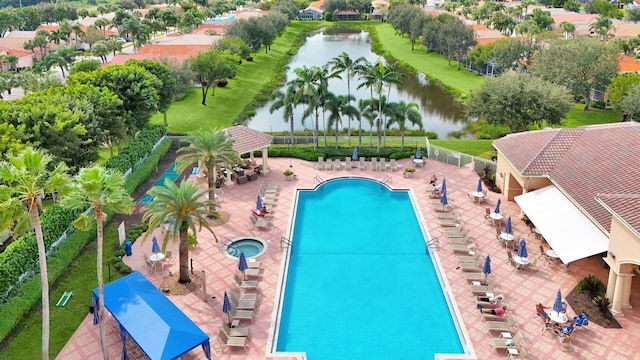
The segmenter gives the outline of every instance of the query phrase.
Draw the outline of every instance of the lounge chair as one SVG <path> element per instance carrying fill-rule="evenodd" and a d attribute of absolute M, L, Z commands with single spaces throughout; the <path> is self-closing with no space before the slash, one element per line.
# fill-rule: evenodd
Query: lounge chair
<path fill-rule="evenodd" d="M 398 170 L 398 163 L 397 165 L 396 159 L 390 159 L 389 166 L 390 171 L 394 171 L 394 172 Z"/>
<path fill-rule="evenodd" d="M 279 186 L 277 185 L 269 185 L 265 183 L 262 183 L 260 186 L 260 191 L 264 193 L 266 195 L 270 194 L 274 194 L 274 197 L 279 191 Z"/>
<path fill-rule="evenodd" d="M 459 225 L 453 228 L 448 229 L 444 229 L 444 231 L 447 236 L 454 237 L 462 237 L 466 234 L 467 230 L 466 225 L 465 227 L 464 223 L 460 223 Z"/>
<path fill-rule="evenodd" d="M 469 282 L 481 282 L 485 280 L 485 274 L 476 272 L 464 272 L 463 275 L 466 281 Z"/>
<path fill-rule="evenodd" d="M 232 319 L 235 320 L 249 320 L 253 322 L 254 315 L 254 311 L 250 310 L 239 310 L 233 309 L 230 314 Z"/>
<path fill-rule="evenodd" d="M 456 259 L 458 263 L 475 263 L 479 261 L 482 261 L 483 257 L 482 258 L 479 252 L 472 252 L 474 253 L 470 255 L 466 255 L 456 256 Z"/>
<path fill-rule="evenodd" d="M 218 332 L 218 338 L 220 342 L 221 345 L 227 347 L 240 347 L 244 349 L 246 352 L 246 345 L 248 338 L 246 337 L 229 337 L 221 328 Z"/>
<path fill-rule="evenodd" d="M 327 159 L 326 161 L 325 159 L 324 170 L 328 171 L 332 169 L 333 165 L 333 161 L 331 159 Z"/>
<path fill-rule="evenodd" d="M 476 249 L 476 245 L 475 243 L 463 244 L 457 244 L 451 243 L 450 242 L 449 247 L 453 252 L 463 253 L 467 253 L 467 254 L 471 251 L 477 251 Z"/>
<path fill-rule="evenodd" d="M 455 218 L 451 219 L 438 219 L 438 222 L 441 227 L 457 227 L 460 225 L 461 221 L 459 218 Z"/>
<path fill-rule="evenodd" d="M 377 159 L 378 158 L 372 157 L 371 160 L 370 165 L 371 163 L 371 169 L 372 171 L 376 171 L 378 170 Z"/>
<path fill-rule="evenodd" d="M 250 280 L 243 280 L 236 274 L 234 274 L 234 279 L 236 283 L 240 288 L 247 289 L 256 290 L 260 287 L 258 281 Z"/>
<path fill-rule="evenodd" d="M 489 281 L 487 285 L 470 285 L 470 291 L 476 295 L 485 295 L 494 291 L 495 286 L 495 282 L 493 281 Z"/>
<path fill-rule="evenodd" d="M 318 157 L 317 166 L 316 164 L 316 169 L 321 170 L 323 170 L 324 166 L 324 161 L 323 157 Z"/>
<path fill-rule="evenodd" d="M 262 203 L 262 204 L 268 206 L 273 207 L 275 206 L 277 202 L 277 198 L 273 197 L 265 197 L 261 195 L 260 195 Z"/>
<path fill-rule="evenodd" d="M 247 261 L 248 268 L 252 268 L 251 269 L 255 268 L 260 269 L 261 267 L 261 262 L 255 261 Z"/>
<path fill-rule="evenodd" d="M 241 301 L 247 300 L 256 301 L 257 303 L 258 298 L 258 294 L 256 293 L 249 293 L 245 292 L 243 293 L 239 293 L 233 289 L 229 289 L 228 291 L 229 297 L 233 297 Z"/>
<path fill-rule="evenodd" d="M 346 157 L 345 160 L 345 169 L 347 170 L 351 170 L 352 165 L 351 164 L 351 159 L 350 157 Z"/>
<path fill-rule="evenodd" d="M 386 159 L 384 158 L 380 158 L 380 161 L 378 163 L 378 169 L 381 171 L 386 171 Z"/>
<path fill-rule="evenodd" d="M 230 301 L 234 308 L 240 310 L 251 310 L 255 311 L 256 310 L 257 300 L 240 300 L 239 298 L 232 296 L 230 296 Z"/>
<path fill-rule="evenodd" d="M 448 242 L 454 244 L 466 244 L 470 242 L 471 240 L 471 236 L 470 238 L 469 234 L 465 234 L 463 237 L 457 237 L 455 236 L 451 237 L 447 236 Z"/>
<path fill-rule="evenodd" d="M 253 225 L 259 228 L 265 228 L 269 226 L 270 224 L 270 218 L 260 217 L 256 216 L 252 211 L 250 214 L 250 219 Z"/>
<path fill-rule="evenodd" d="M 262 276 L 262 269 L 258 268 L 246 268 L 244 272 L 244 276 L 257 277 Z"/>
<path fill-rule="evenodd" d="M 432 207 L 434 211 L 438 212 L 449 213 L 453 211 L 453 206 L 449 205 L 451 204 L 443 205 L 441 204 L 439 200 L 438 199 L 437 203 L 432 203 Z"/>
<path fill-rule="evenodd" d="M 342 163 L 340 159 L 334 159 L 334 165 L 333 169 L 334 171 L 338 171 L 341 170 L 342 166 Z"/>
<path fill-rule="evenodd" d="M 358 166 L 360 170 L 365 170 L 366 166 L 366 158 L 362 157 L 360 157 L 359 160 L 359 166 Z"/>
<path fill-rule="evenodd" d="M 250 331 L 249 327 L 238 327 L 230 328 L 228 324 L 227 323 L 223 321 L 222 325 L 222 329 L 225 334 L 229 337 L 241 337 L 248 338 L 250 335 Z"/>
<path fill-rule="evenodd" d="M 466 272 L 482 272 L 483 260 L 479 259 L 475 261 L 477 262 L 468 262 L 460 263 L 459 266 L 461 271 Z"/>
<path fill-rule="evenodd" d="M 507 352 L 509 356 L 508 359 L 511 360 L 522 360 L 527 359 L 527 354 L 524 348 L 516 346 L 515 348 L 509 348 Z"/>
<path fill-rule="evenodd" d="M 449 220 L 453 220 L 458 219 L 460 218 L 458 214 L 454 211 L 453 211 L 449 213 L 437 213 L 436 216 L 437 219 Z"/>
<path fill-rule="evenodd" d="M 495 350 L 502 349 L 512 348 L 524 343 L 524 337 L 520 331 L 511 339 L 505 338 L 495 338 L 491 339 L 490 344 Z"/>
<path fill-rule="evenodd" d="M 508 332 L 512 330 L 513 328 L 517 328 L 517 324 L 512 316 L 508 316 L 507 321 L 489 321 L 485 322 L 485 326 L 488 331 L 504 332 Z"/>

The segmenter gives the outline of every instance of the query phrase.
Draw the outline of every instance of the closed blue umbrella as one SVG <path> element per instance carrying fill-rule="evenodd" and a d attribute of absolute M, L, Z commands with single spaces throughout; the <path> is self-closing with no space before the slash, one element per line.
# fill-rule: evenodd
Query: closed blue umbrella
<path fill-rule="evenodd" d="M 156 237 L 154 236 L 152 239 L 152 252 L 155 254 L 160 252 L 160 248 Z"/>
<path fill-rule="evenodd" d="M 478 180 L 476 191 L 479 193 L 481 193 L 483 191 L 482 184 L 482 180 L 480 177 Z"/>
<path fill-rule="evenodd" d="M 448 203 L 446 189 L 446 179 L 443 179 L 442 186 L 442 195 L 440 201 L 443 206 L 443 211 L 444 209 L 444 208 Z"/>
<path fill-rule="evenodd" d="M 229 326 L 231 326 L 230 311 L 231 313 L 232 307 L 229 298 L 226 291 L 224 292 L 223 301 L 223 307 L 222 309 L 223 313 L 227 314 L 229 323 Z"/>
<path fill-rule="evenodd" d="M 262 203 L 262 201 L 260 195 L 257 195 L 256 206 L 256 210 L 261 210 L 263 206 Z"/>
<path fill-rule="evenodd" d="M 358 161 L 358 156 L 357 147 L 354 147 L 354 148 L 352 156 L 352 160 L 356 161 L 357 159 Z"/>
<path fill-rule="evenodd" d="M 498 199 L 494 212 L 495 213 L 497 214 L 501 212 L 500 211 L 501 199 Z"/>
<path fill-rule="evenodd" d="M 416 153 L 415 156 L 416 159 L 421 159 L 422 155 L 421 157 L 421 151 L 420 147 L 417 147 Z"/>
<path fill-rule="evenodd" d="M 553 310 L 557 312 L 560 312 L 564 310 L 564 307 L 562 301 L 562 297 L 561 292 L 562 291 L 558 290 L 555 301 L 553 305 Z"/>
<path fill-rule="evenodd" d="M 528 257 L 528 255 L 526 247 L 526 243 L 524 239 L 525 238 L 522 238 L 519 243 L 519 246 L 517 252 L 517 256 L 524 258 Z"/>
<path fill-rule="evenodd" d="M 485 282 L 486 284 L 486 279 L 489 274 L 491 274 L 491 267 L 490 265 L 491 261 L 489 256 L 488 254 L 485 258 L 485 261 L 482 270 L 485 275 Z"/>
<path fill-rule="evenodd" d="M 511 217 L 508 217 L 505 228 L 505 233 L 510 234 L 512 233 L 512 230 Z"/>
<path fill-rule="evenodd" d="M 244 252 L 241 252 L 239 258 L 238 267 L 239 271 L 240 271 L 244 274 L 245 271 L 248 267 L 246 259 Z"/>

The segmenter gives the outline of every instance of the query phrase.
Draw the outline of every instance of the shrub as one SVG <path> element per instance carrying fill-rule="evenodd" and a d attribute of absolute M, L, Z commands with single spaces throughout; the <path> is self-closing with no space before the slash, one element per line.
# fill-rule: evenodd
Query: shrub
<path fill-rule="evenodd" d="M 609 313 L 609 307 L 610 303 L 608 299 L 603 295 L 598 295 L 592 299 L 593 304 L 597 306 L 600 311 L 603 315 L 608 315 Z"/>
<path fill-rule="evenodd" d="M 579 293 L 587 292 L 592 298 L 606 294 L 606 288 L 602 281 L 600 281 L 594 274 L 590 274 L 583 279 L 577 284 L 576 288 Z"/>
<path fill-rule="evenodd" d="M 135 168 L 139 161 L 147 156 L 152 151 L 153 147 L 166 133 L 166 129 L 161 126 L 153 126 L 140 131 L 126 148 L 119 154 L 111 158 L 105 163 L 105 167 L 118 170 L 122 173 L 126 173 L 130 169 Z"/>

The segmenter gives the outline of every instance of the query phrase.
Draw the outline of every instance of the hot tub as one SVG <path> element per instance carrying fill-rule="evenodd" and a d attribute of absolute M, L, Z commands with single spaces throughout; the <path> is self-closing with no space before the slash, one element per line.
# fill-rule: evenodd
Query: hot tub
<path fill-rule="evenodd" d="M 258 239 L 252 238 L 240 238 L 233 241 L 227 245 L 227 253 L 234 257 L 239 257 L 242 251 L 247 258 L 251 257 L 255 257 L 263 253 L 266 247 L 263 241 Z"/>

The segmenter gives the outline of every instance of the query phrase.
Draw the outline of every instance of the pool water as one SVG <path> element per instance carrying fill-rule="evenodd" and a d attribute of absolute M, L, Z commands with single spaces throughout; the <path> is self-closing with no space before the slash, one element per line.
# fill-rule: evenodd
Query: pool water
<path fill-rule="evenodd" d="M 253 257 L 258 255 L 262 253 L 264 249 L 264 244 L 260 241 L 255 239 L 247 238 L 245 239 L 240 239 L 232 242 L 227 248 L 227 253 L 232 256 L 239 257 L 242 252 L 244 253 L 246 257 Z"/>
<path fill-rule="evenodd" d="M 278 352 L 306 352 L 308 360 L 367 359 L 433 359 L 435 353 L 464 354 L 458 333 L 432 262 L 425 249 L 425 241 L 408 193 L 404 191 L 390 191 L 379 183 L 363 179 L 341 179 L 327 182 L 316 191 L 299 191 L 295 216 L 290 257 L 276 347 Z"/>
<path fill-rule="evenodd" d="M 175 167 L 176 163 L 174 161 L 169 167 L 163 174 L 154 184 L 154 186 L 164 186 L 165 179 L 169 179 L 174 182 L 180 174 L 176 172 Z M 140 205 L 146 205 L 152 202 L 154 198 L 154 196 L 146 194 L 136 202 Z"/>

